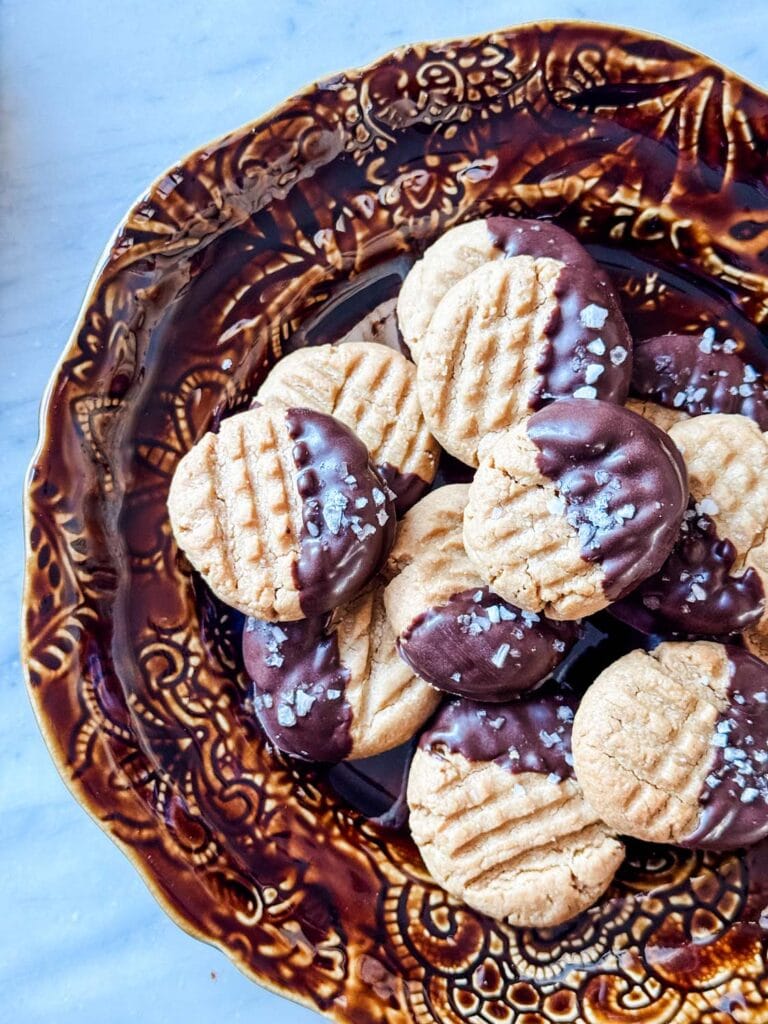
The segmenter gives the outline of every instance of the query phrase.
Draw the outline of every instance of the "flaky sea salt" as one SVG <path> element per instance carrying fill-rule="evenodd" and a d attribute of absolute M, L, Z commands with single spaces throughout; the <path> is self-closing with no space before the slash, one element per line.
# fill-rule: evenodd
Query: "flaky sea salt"
<path fill-rule="evenodd" d="M 594 384 L 604 372 L 605 368 L 603 365 L 596 363 L 592 363 L 587 365 L 585 372 L 585 381 L 587 385 Z"/>
<path fill-rule="evenodd" d="M 295 726 L 297 719 L 293 708 L 286 704 L 282 704 L 278 707 L 277 716 L 277 720 L 280 725 L 284 727 L 290 727 Z"/>
<path fill-rule="evenodd" d="M 606 348 L 605 343 L 602 338 L 596 338 L 587 344 L 586 349 L 593 355 L 601 356 L 605 354 Z"/>
<path fill-rule="evenodd" d="M 583 326 L 590 329 L 601 329 L 604 325 L 608 316 L 608 309 L 593 303 L 586 306 L 580 313 L 580 321 Z"/>
<path fill-rule="evenodd" d="M 384 504 L 386 500 L 385 494 L 379 488 L 374 487 L 371 492 L 375 503 L 378 507 Z"/>
<path fill-rule="evenodd" d="M 548 732 L 542 729 L 539 733 L 539 737 L 545 748 L 549 749 L 551 748 L 561 741 L 561 735 L 557 732 Z"/>
<path fill-rule="evenodd" d="M 492 664 L 497 668 L 500 669 L 504 666 L 510 651 L 510 645 L 506 643 L 502 643 L 497 649 L 491 659 Z"/>
<path fill-rule="evenodd" d="M 547 511 L 554 515 L 562 515 L 565 511 L 565 501 L 561 495 L 555 495 L 547 501 Z"/>
<path fill-rule="evenodd" d="M 323 508 L 323 518 L 329 530 L 332 534 L 336 535 L 341 531 L 343 514 L 348 504 L 348 498 L 338 490 L 331 490 L 327 492 Z"/>
<path fill-rule="evenodd" d="M 617 346 L 611 350 L 609 358 L 613 366 L 620 366 L 626 361 L 628 354 L 627 349 L 622 346 Z"/>
<path fill-rule="evenodd" d="M 302 717 L 307 715 L 315 702 L 316 698 L 311 694 L 303 690 L 298 690 L 296 694 L 295 708 L 297 716 Z"/>
<path fill-rule="evenodd" d="M 713 515 L 718 514 L 720 510 L 718 504 L 710 497 L 706 497 L 695 504 L 695 509 L 698 514 Z"/>
<path fill-rule="evenodd" d="M 597 398 L 597 390 L 592 386 L 582 386 L 574 390 L 573 397 L 579 399 L 587 399 L 592 400 Z"/>
<path fill-rule="evenodd" d="M 699 342 L 699 348 L 702 353 L 707 354 L 711 353 L 715 339 L 715 330 L 712 326 L 705 329 Z"/>

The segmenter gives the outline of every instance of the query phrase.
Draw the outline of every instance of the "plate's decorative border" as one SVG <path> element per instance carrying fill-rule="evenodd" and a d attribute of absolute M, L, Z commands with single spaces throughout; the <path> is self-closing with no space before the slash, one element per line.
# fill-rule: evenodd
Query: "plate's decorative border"
<path fill-rule="evenodd" d="M 768 1021 L 765 939 L 760 929 L 744 922 L 748 890 L 742 860 L 677 853 L 620 878 L 611 898 L 568 930 L 539 934 L 496 926 L 448 900 L 425 876 L 409 844 L 387 838 L 342 805 L 313 773 L 300 773 L 264 749 L 239 709 L 237 665 L 213 614 L 191 621 L 171 598 L 191 586 L 158 512 L 175 462 L 211 420 L 236 404 L 298 323 L 303 307 L 322 301 L 335 282 L 363 270 L 376 256 L 373 240 L 395 253 L 501 201 L 515 211 L 573 212 L 583 234 L 646 245 L 712 278 L 754 324 L 765 320 L 768 288 L 764 223 L 735 214 L 734 189 L 767 200 L 768 97 L 700 56 L 641 33 L 597 26 L 548 24 L 467 40 L 402 48 L 364 69 L 337 75 L 300 93 L 263 118 L 193 154 L 158 180 L 128 214 L 105 255 L 49 390 L 26 500 L 27 562 L 22 649 L 33 704 L 57 766 L 76 797 L 131 858 L 165 909 L 189 932 L 217 944 L 257 981 L 345 1022 L 559 1021 L 718 1021 L 733 1008 L 741 1020 Z M 135 406 L 145 373 L 156 371 L 147 348 L 156 313 L 195 276 L 220 236 L 275 207 L 292 244 L 254 256 L 243 291 L 260 298 L 218 354 L 188 352 L 177 376 L 159 382 L 148 426 L 136 427 Z M 172 611 L 154 616 L 141 634 L 126 600 L 167 579 Z M 643 178 L 646 139 L 669 156 L 657 195 Z M 294 196 L 301 196 L 322 222 L 311 238 L 288 219 Z M 494 144 L 493 125 L 509 122 L 530 145 Z M 422 139 L 406 167 L 397 146 L 409 131 Z M 344 204 L 330 212 L 326 174 L 337 175 Z M 319 836 L 339 871 L 315 871 Z M 637 885 L 654 898 L 636 901 Z"/>

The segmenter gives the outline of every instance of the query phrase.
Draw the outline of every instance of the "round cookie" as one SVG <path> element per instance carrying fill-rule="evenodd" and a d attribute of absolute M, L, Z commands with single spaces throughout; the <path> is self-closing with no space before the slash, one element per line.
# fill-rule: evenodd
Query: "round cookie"
<path fill-rule="evenodd" d="M 549 688 L 518 702 L 490 707 L 459 699 L 447 702 L 423 735 L 411 766 L 407 792 L 412 836 L 431 875 L 444 889 L 476 910 L 519 927 L 553 927 L 585 910 L 606 890 L 623 858 L 623 847 L 586 802 L 571 769 L 570 736 L 573 700 Z"/>
<path fill-rule="evenodd" d="M 367 449 L 346 425 L 323 413 L 271 403 L 225 419 L 218 433 L 207 433 L 180 461 L 170 487 L 168 506 L 172 529 L 181 548 L 218 597 L 243 613 L 271 621 L 290 620 L 323 613 L 355 597 L 376 574 L 391 548 L 395 531 L 395 511 L 386 486 L 369 460 Z"/>
<path fill-rule="evenodd" d="M 754 420 L 763 432 L 768 430 L 768 390 L 759 372 L 739 356 L 737 343 L 730 338 L 721 343 L 716 342 L 714 328 L 709 328 L 700 336 L 672 334 L 650 338 L 635 344 L 631 383 L 632 394 L 639 399 L 652 402 L 677 414 L 678 418 L 687 416 L 694 417 L 712 413 L 743 415 Z"/>
<path fill-rule="evenodd" d="M 258 719 L 276 747 L 286 753 L 309 760 L 329 762 L 370 757 L 406 742 L 435 710 L 440 696 L 426 683 L 415 676 L 398 655 L 394 636 L 385 615 L 382 584 L 377 584 L 349 604 L 328 615 L 294 622 L 274 623 L 248 618 L 243 635 L 244 664 L 253 682 L 253 701 Z"/>
<path fill-rule="evenodd" d="M 634 592 L 610 609 L 613 615 L 648 633 L 718 636 L 741 631 L 760 622 L 765 612 L 765 581 L 768 575 L 768 548 L 762 546 L 768 521 L 768 445 L 756 424 L 745 416 L 713 414 L 679 421 L 668 432 L 684 457 L 688 472 L 691 500 L 675 547 L 657 574 L 642 583 Z"/>
<path fill-rule="evenodd" d="M 571 623 L 556 623 L 507 603 L 484 586 L 463 548 L 462 525 L 468 490 L 467 485 L 453 485 L 433 491 L 410 511 L 400 526 L 385 574 L 391 578 L 385 592 L 384 600 L 401 656 L 418 675 L 445 692 L 491 702 L 505 701 L 540 684 L 565 657 L 580 635 L 579 627 Z"/>
<path fill-rule="evenodd" d="M 582 699 L 573 725 L 573 756 L 576 775 L 591 806 L 618 832 L 651 842 L 672 843 L 697 848 L 728 849 L 756 842 L 768 833 L 768 665 L 742 649 L 705 641 L 662 644 L 652 652 L 632 651 L 604 670 Z"/>
<path fill-rule="evenodd" d="M 607 347 L 612 349 L 614 342 L 626 346 L 627 331 L 620 314 L 616 295 L 608 275 L 600 268 L 572 235 L 550 222 L 511 217 L 498 216 L 469 222 L 452 228 L 437 239 L 414 265 L 404 280 L 397 301 L 397 315 L 401 332 L 414 360 L 418 364 L 421 343 L 439 303 L 452 287 L 475 270 L 487 263 L 521 255 L 553 258 L 582 267 L 598 290 L 589 300 L 609 310 Z M 613 330 L 619 330 L 620 338 L 613 339 Z"/>
<path fill-rule="evenodd" d="M 742 560 L 759 544 L 768 523 L 768 444 L 759 428 L 752 420 L 740 415 L 712 415 L 679 422 L 668 433 L 684 457 L 688 473 L 690 492 L 698 510 L 711 516 L 721 537 L 726 537 L 733 543 Z"/>
<path fill-rule="evenodd" d="M 464 548 L 483 578 L 501 597 L 521 607 L 559 619 L 574 619 L 589 615 L 617 600 L 659 569 L 677 538 L 688 498 L 685 468 L 681 456 L 668 436 L 648 421 L 619 406 L 603 402 L 573 399 L 553 403 L 489 444 L 471 486 L 464 517 Z"/>
<path fill-rule="evenodd" d="M 401 354 L 382 345 L 363 342 L 350 342 L 339 346 L 323 345 L 299 349 L 278 361 L 259 390 L 257 400 L 261 402 L 274 398 L 293 406 L 309 408 L 332 415 L 351 428 L 368 448 L 371 460 L 395 495 L 398 515 L 403 514 L 427 489 L 437 470 L 439 447 L 429 432 L 422 414 L 416 389 L 415 366 Z"/>
<path fill-rule="evenodd" d="M 609 281 L 573 237 L 550 224 L 499 218 L 487 223 L 498 224 L 504 258 L 483 264 L 448 289 L 436 308 L 420 345 L 417 381 L 422 408 L 429 428 L 445 450 L 470 465 L 477 465 L 479 444 L 487 437 L 525 419 L 532 411 L 555 399 L 574 396 L 622 403 L 627 397 L 631 364 L 631 340 Z"/>

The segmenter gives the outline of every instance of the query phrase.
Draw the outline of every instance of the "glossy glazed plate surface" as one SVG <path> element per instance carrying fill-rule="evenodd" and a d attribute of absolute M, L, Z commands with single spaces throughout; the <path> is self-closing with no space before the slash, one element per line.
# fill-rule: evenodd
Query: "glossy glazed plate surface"
<path fill-rule="evenodd" d="M 223 947 L 253 978 L 344 1021 L 685 1020 L 768 1020 L 764 908 L 768 899 L 768 856 L 706 855 L 638 846 L 602 904 L 573 923 L 551 932 L 515 931 L 471 913 L 430 883 L 408 838 L 367 819 L 338 796 L 327 773 L 291 766 L 266 749 L 244 702 L 236 623 L 193 578 L 172 542 L 164 506 L 168 485 L 180 455 L 224 415 L 246 404 L 272 361 L 291 346 L 334 339 L 394 294 L 413 257 L 452 223 L 495 212 L 552 217 L 579 236 L 614 274 L 636 336 L 713 326 L 742 342 L 762 366 L 768 280 L 768 98 L 699 55 L 635 32 L 577 24 L 514 29 L 488 37 L 400 50 L 364 70 L 335 76 L 283 104 L 268 116 L 192 155 L 158 181 L 118 228 L 49 392 L 27 499 L 28 559 L 24 646 L 31 694 L 53 756 L 78 799 L 125 849 L 168 911 L 188 930 Z M 612 649 L 599 635 L 583 671 L 593 674 Z"/>

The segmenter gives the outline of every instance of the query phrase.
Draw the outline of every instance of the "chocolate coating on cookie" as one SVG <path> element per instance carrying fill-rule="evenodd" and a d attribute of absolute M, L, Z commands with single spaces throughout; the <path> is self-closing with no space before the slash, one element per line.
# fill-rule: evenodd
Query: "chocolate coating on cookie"
<path fill-rule="evenodd" d="M 616 618 L 647 634 L 663 634 L 678 633 L 690 636 L 724 636 L 743 631 L 761 618 L 765 604 L 765 594 L 760 575 L 751 567 L 739 575 L 732 575 L 738 552 L 730 540 L 719 537 L 713 520 L 708 514 L 697 512 L 692 502 L 682 523 L 680 535 L 671 553 L 658 573 L 643 582 L 631 593 L 608 609 Z"/>
<path fill-rule="evenodd" d="M 693 416 L 710 413 L 741 414 L 756 421 L 762 431 L 768 430 L 768 391 L 760 374 L 737 355 L 735 342 L 715 343 L 714 329 L 710 328 L 701 336 L 670 334 L 635 343 L 631 387 L 634 394 Z"/>
<path fill-rule="evenodd" d="M 527 423 L 528 436 L 538 449 L 537 465 L 542 475 L 553 481 L 565 507 L 565 518 L 578 532 L 583 560 L 600 564 L 604 576 L 603 589 L 608 599 L 617 600 L 661 567 L 677 538 L 688 500 L 687 476 L 682 457 L 669 437 L 648 421 L 619 406 L 604 402 L 574 399 L 556 402 L 534 414 Z"/>
<path fill-rule="evenodd" d="M 573 622 L 557 622 L 518 608 L 503 600 L 486 587 L 456 593 L 443 605 L 429 609 L 417 617 L 398 639 L 399 653 L 419 676 L 441 690 L 460 696 L 488 702 L 506 701 L 535 687 L 563 660 L 580 635 L 579 626 Z"/>
<path fill-rule="evenodd" d="M 632 340 L 610 279 L 573 236 L 550 222 L 491 216 L 486 223 L 495 245 L 509 257 L 525 255 L 535 258 L 549 257 L 563 263 L 555 288 L 557 306 L 544 330 L 548 342 L 535 365 L 540 378 L 530 396 L 530 407 L 536 409 L 553 399 L 569 397 L 584 389 L 590 393 L 581 397 L 596 397 L 621 404 L 627 398 L 632 362 Z"/>
<path fill-rule="evenodd" d="M 369 460 L 367 449 L 351 430 L 331 416 L 306 409 L 291 408 L 285 413 L 288 432 L 293 442 L 292 456 L 298 472 L 296 484 L 302 503 L 302 526 L 299 557 L 293 570 L 302 610 L 307 617 L 319 615 L 353 598 L 379 570 L 395 541 L 395 509 L 387 487 Z"/>
<path fill-rule="evenodd" d="M 563 779 L 572 777 L 571 730 L 576 704 L 575 695 L 554 684 L 550 684 L 523 699 L 490 707 L 462 698 L 454 698 L 441 708 L 421 738 L 420 747 L 430 752 L 439 753 L 441 749 L 464 756 L 469 762 L 494 762 L 513 773 L 535 772 Z"/>
<path fill-rule="evenodd" d="M 716 756 L 705 781 L 705 787 L 700 797 L 701 812 L 694 831 L 681 841 L 683 845 L 708 849 L 728 849 L 754 844 L 768 834 L 768 666 L 758 658 L 737 647 L 726 647 L 729 666 L 728 708 L 716 725 L 715 738 Z"/>
<path fill-rule="evenodd" d="M 401 517 L 427 493 L 430 488 L 431 483 L 414 473 L 403 472 L 386 462 L 376 465 L 377 471 L 389 489 L 395 495 L 394 505 L 397 516 Z"/>
<path fill-rule="evenodd" d="M 352 744 L 350 732 L 352 709 L 343 696 L 350 672 L 341 664 L 336 633 L 329 629 L 330 615 L 325 615 L 286 623 L 270 623 L 251 618 L 246 621 L 243 637 L 243 656 L 246 669 L 253 682 L 253 700 L 257 716 L 269 738 L 279 750 L 304 759 L 326 762 L 338 762 L 349 754 Z"/>

